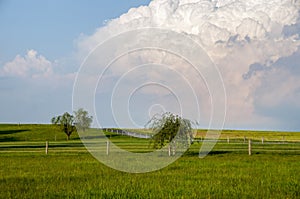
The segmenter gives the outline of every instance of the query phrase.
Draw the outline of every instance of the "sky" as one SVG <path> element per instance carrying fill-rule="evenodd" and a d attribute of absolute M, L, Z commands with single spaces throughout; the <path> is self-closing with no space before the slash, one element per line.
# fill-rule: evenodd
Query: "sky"
<path fill-rule="evenodd" d="M 176 113 L 199 123 L 200 127 L 240 129 L 273 130 L 300 131 L 300 5 L 299 1 L 281 0 L 250 0 L 246 1 L 224 0 L 156 0 L 88 1 L 43 1 L 31 0 L 25 1 L 7 0 L 0 0 L 0 123 L 49 123 L 52 117 L 82 107 L 88 110 L 94 117 L 94 126 L 142 127 L 155 114 L 167 111 Z"/>

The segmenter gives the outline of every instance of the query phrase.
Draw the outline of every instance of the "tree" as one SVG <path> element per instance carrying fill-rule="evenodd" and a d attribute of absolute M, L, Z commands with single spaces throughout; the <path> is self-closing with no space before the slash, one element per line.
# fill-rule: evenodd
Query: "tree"
<path fill-rule="evenodd" d="M 76 129 L 74 125 L 74 116 L 67 112 L 63 114 L 64 115 L 54 117 L 51 119 L 51 123 L 55 125 L 58 125 L 63 132 L 67 135 L 67 140 L 69 140 L 71 135 Z"/>
<path fill-rule="evenodd" d="M 87 111 L 82 108 L 78 109 L 78 111 L 74 111 L 75 117 L 75 123 L 77 130 L 81 130 L 84 131 L 89 128 L 93 120 L 93 117 L 88 115 L 88 111 Z"/>
<path fill-rule="evenodd" d="M 171 143 L 174 138 L 176 137 L 177 138 L 173 141 L 176 142 L 176 140 L 180 141 L 185 147 L 189 146 L 192 142 L 193 137 L 193 133 L 192 126 L 190 121 L 179 116 L 168 112 L 161 115 L 156 115 L 148 122 L 146 126 L 152 130 L 155 134 L 152 138 L 153 148 L 158 149 L 162 148 L 164 146 L 168 143 Z"/>

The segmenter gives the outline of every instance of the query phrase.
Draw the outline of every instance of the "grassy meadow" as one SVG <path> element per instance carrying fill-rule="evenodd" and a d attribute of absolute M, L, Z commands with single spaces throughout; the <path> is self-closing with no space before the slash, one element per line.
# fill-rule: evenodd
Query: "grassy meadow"
<path fill-rule="evenodd" d="M 195 142 L 185 155 L 169 166 L 159 171 L 141 174 L 133 174 L 117 171 L 106 166 L 99 162 L 87 151 L 76 133 L 71 135 L 71 140 L 66 141 L 66 135 L 50 125 L 0 125 L 0 198 L 300 198 L 300 134 L 295 132 L 266 132 L 224 131 L 221 138 L 209 155 L 202 159 L 197 156 L 202 142 Z M 110 139 L 124 149 L 135 152 L 147 152 L 152 150 L 149 146 L 148 140 L 135 138 L 112 134 L 106 134 Z M 248 145 L 243 141 L 245 136 L 254 140 L 252 157 L 247 154 Z M 49 154 L 45 154 L 45 141 L 49 141 Z M 205 135 L 203 131 L 199 131 L 197 137 L 201 137 Z M 260 143 L 263 136 L 266 143 Z"/>

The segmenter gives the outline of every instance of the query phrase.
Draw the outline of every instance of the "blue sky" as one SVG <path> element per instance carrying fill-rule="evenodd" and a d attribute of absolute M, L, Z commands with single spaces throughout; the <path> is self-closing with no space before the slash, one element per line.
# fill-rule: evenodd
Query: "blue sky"
<path fill-rule="evenodd" d="M 239 2 L 232 0 L 220 1 L 188 0 L 126 0 L 94 1 L 48 0 L 44 1 L 32 0 L 25 1 L 9 0 L 0 0 L 0 123 L 49 123 L 51 117 L 66 112 L 72 112 L 72 99 L 74 82 L 84 59 L 93 57 L 98 65 L 113 48 L 117 52 L 123 48 L 131 47 L 142 42 L 146 45 L 173 43 L 167 49 L 174 44 L 179 46 L 177 50 L 183 54 L 196 53 L 197 49 L 191 49 L 180 42 L 182 38 L 170 38 L 165 35 L 160 35 L 155 31 L 148 31 L 156 40 L 146 42 L 134 34 L 108 49 L 107 54 L 87 57 L 91 50 L 105 40 L 121 33 L 151 27 L 163 29 L 187 36 L 197 42 L 215 65 L 223 81 L 227 97 L 225 128 L 300 131 L 300 57 L 300 4 L 287 0 L 273 0 L 266 2 L 251 0 L 247 2 Z M 95 112 L 103 126 L 117 126 L 116 118 L 120 119 L 123 127 L 131 124 L 124 122 L 131 117 L 140 128 L 155 111 L 178 111 L 173 94 L 189 96 L 188 88 L 184 88 L 185 82 L 179 83 L 177 74 L 169 71 L 177 70 L 185 77 L 196 91 L 201 114 L 201 127 L 207 127 L 212 114 L 211 93 L 205 82 L 209 79 L 200 80 L 186 64 L 166 52 L 154 52 L 145 50 L 138 53 L 130 53 L 116 62 L 103 77 L 105 87 L 98 86 L 96 92 L 97 103 Z M 125 105 L 121 98 L 128 95 L 124 91 L 134 86 L 138 88 L 130 100 L 126 111 L 114 110 Z M 155 80 L 165 84 L 166 76 L 171 86 L 163 88 L 159 87 L 140 88 L 142 80 L 148 82 Z M 184 98 L 182 105 L 186 106 L 187 117 L 191 119 L 198 109 L 192 106 L 193 98 Z M 112 99 L 115 89 L 113 85 L 122 81 L 117 99 Z M 134 67 L 134 63 L 141 65 L 149 63 L 153 64 L 143 71 Z M 128 72 L 139 71 L 139 77 Z M 176 86 L 168 93 L 165 88 L 170 88 Z M 104 69 L 101 63 L 99 69 Z M 93 80 L 92 75 L 88 80 Z M 106 115 L 102 113 L 112 112 Z M 129 118 L 126 112 L 130 112 Z"/>
<path fill-rule="evenodd" d="M 33 49 L 45 56 L 49 60 L 53 61 L 59 59 L 69 58 L 75 50 L 74 43 L 81 35 L 88 35 L 93 33 L 98 28 L 104 25 L 106 21 L 115 18 L 128 11 L 130 8 L 148 4 L 150 0 L 124 0 L 120 1 L 116 0 L 104 1 L 79 1 L 65 0 L 67 1 L 51 0 L 42 1 L 34 0 L 23 1 L 13 0 L 0 0 L 0 25 L 1 29 L 0 38 L 0 66 L 14 59 L 16 55 L 24 55 L 28 50 Z M 1 77 L 0 82 L 2 96 L 0 110 L 6 114 L 1 114 L 0 122 L 9 122 L 16 123 L 23 122 L 30 123 L 34 122 L 43 123 L 49 122 L 52 116 L 56 114 L 60 114 L 66 111 L 72 112 L 72 88 L 71 83 L 65 91 L 47 90 L 49 88 L 35 88 L 31 83 L 26 80 L 13 77 Z M 71 61 L 71 64 L 67 63 L 63 71 L 72 72 L 79 70 L 80 63 L 75 63 Z M 39 95 L 44 96 L 38 100 Z M 54 100 L 52 95 L 58 100 Z M 75 66 L 69 66 L 74 63 Z"/>
<path fill-rule="evenodd" d="M 106 21 L 117 17 L 126 12 L 132 7 L 148 4 L 151 0 L 122 0 L 98 1 L 94 0 L 88 2 L 80 0 L 79 1 L 65 0 L 66 1 L 52 0 L 41 1 L 35 0 L 22 1 L 12 0 L 0 0 L 0 19 L 1 35 L 0 40 L 1 46 L 0 57 L 2 63 L 14 58 L 16 54 L 23 54 L 29 49 L 34 49 L 42 54 L 47 55 L 47 58 L 54 60 L 69 54 L 74 50 L 74 41 L 82 34 L 92 34 L 95 30 L 103 25 Z"/>

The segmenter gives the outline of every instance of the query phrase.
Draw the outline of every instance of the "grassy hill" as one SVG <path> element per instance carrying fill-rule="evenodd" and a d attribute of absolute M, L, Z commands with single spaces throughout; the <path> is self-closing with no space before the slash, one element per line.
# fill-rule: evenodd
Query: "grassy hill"
<path fill-rule="evenodd" d="M 0 142 L 19 141 L 62 141 L 66 140 L 66 135 L 58 128 L 52 125 L 44 124 L 0 124 Z M 280 141 L 284 139 L 286 141 L 300 141 L 300 132 L 286 132 L 264 131 L 257 131 L 235 130 L 223 130 L 220 139 L 225 139 L 229 138 L 236 139 L 250 138 L 256 140 L 260 140 L 263 136 L 265 141 Z M 204 138 L 207 132 L 206 130 L 198 130 L 197 133 L 196 138 Z M 147 130 L 137 129 L 128 129 L 129 131 L 148 134 L 150 133 Z M 79 140 L 78 132 L 73 132 L 71 136 L 71 140 Z M 95 131 L 97 129 L 91 129 Z"/>
<path fill-rule="evenodd" d="M 23 124 L 19 125 L 13 124 L 0 124 L 0 142 L 17 141 L 52 141 L 56 140 L 58 141 L 62 140 L 66 140 L 66 136 L 59 128 L 52 126 L 54 125 L 40 124 Z M 71 134 L 71 139 L 79 139 L 77 132 L 73 132 L 72 136 Z"/>

